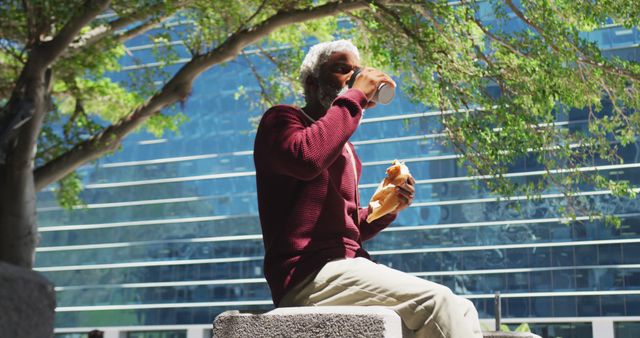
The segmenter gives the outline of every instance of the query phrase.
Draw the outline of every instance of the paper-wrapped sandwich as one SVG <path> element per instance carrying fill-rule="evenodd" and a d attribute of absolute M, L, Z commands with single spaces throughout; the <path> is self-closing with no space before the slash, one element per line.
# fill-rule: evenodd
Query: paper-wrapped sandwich
<path fill-rule="evenodd" d="M 411 176 L 409 170 L 405 164 L 397 160 L 394 160 L 391 167 L 386 170 L 387 176 L 380 184 L 371 199 L 369 204 L 372 210 L 372 211 L 367 218 L 367 222 L 371 222 L 383 216 L 393 212 L 398 208 L 401 202 L 400 197 L 395 192 L 395 187 L 404 184 Z"/>

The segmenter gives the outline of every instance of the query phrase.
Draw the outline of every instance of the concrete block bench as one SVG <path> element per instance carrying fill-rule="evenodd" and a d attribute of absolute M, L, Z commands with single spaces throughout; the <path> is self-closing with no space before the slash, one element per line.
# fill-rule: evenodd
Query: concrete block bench
<path fill-rule="evenodd" d="M 541 338 L 541 337 L 537 335 L 532 333 L 518 332 L 483 332 L 483 338 Z"/>
<path fill-rule="evenodd" d="M 54 329 L 54 324 L 56 301 L 54 287 L 49 281 L 38 272 L 6 263 L 0 262 L 0 337 L 11 337 L 30 338 L 51 337 Z"/>
<path fill-rule="evenodd" d="M 412 333 L 403 326 L 400 317 L 389 308 L 373 306 L 369 307 L 353 306 L 328 306 L 324 307 L 303 307 L 279 308 L 263 314 L 255 314 L 241 313 L 237 311 L 227 311 L 217 316 L 213 324 L 213 338 L 268 338 L 279 337 L 283 338 L 334 337 L 354 338 L 359 337 L 403 338 L 413 337 Z M 529 333 L 489 332 L 484 332 L 484 338 L 540 338 L 539 336 Z"/>

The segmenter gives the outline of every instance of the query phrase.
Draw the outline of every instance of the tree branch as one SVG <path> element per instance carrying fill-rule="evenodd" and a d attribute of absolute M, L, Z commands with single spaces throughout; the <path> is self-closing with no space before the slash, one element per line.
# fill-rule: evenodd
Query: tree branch
<path fill-rule="evenodd" d="M 158 17 L 152 18 L 145 22 L 133 28 L 115 35 L 116 40 L 120 42 L 125 42 L 135 37 L 145 33 L 150 30 L 154 28 L 163 22 L 170 18 L 170 14 Z"/>
<path fill-rule="evenodd" d="M 246 28 L 247 25 L 250 24 L 253 19 L 258 16 L 258 15 L 262 10 L 266 4 L 267 2 L 267 0 L 263 0 L 254 13 L 240 26 L 236 32 L 237 33 Z"/>
<path fill-rule="evenodd" d="M 122 42 L 144 33 L 170 17 L 177 10 L 189 4 L 191 0 L 184 0 L 175 3 L 173 8 L 169 9 L 165 14 L 166 5 L 162 2 L 156 4 L 139 11 L 136 11 L 130 15 L 121 17 L 110 22 L 96 27 L 76 39 L 71 45 L 70 53 L 76 53 L 89 46 L 95 45 L 106 38 L 113 36 L 119 41 Z M 120 33 L 115 32 L 140 21 L 146 21 L 136 27 Z M 157 13 L 161 13 L 157 18 L 152 16 Z"/>
<path fill-rule="evenodd" d="M 640 82 L 640 74 L 636 74 L 620 68 L 613 67 L 603 62 L 599 62 L 595 61 L 585 54 L 573 43 L 569 42 L 572 47 L 579 55 L 576 62 L 586 65 L 588 65 L 599 68 L 611 74 L 623 77 L 636 82 Z M 538 25 L 525 16 L 523 12 L 516 7 L 511 0 L 506 0 L 506 3 L 518 18 L 519 18 L 526 24 L 534 29 L 554 52 L 560 53 L 558 47 L 551 43 L 546 36 L 546 33 L 543 28 Z M 479 28 L 486 34 L 495 41 L 499 43 L 513 52 L 517 52 L 521 56 L 528 56 L 516 50 L 508 44 L 494 36 L 490 35 L 488 31 L 484 29 L 480 23 L 476 22 Z"/>
<path fill-rule="evenodd" d="M 38 54 L 41 59 L 42 65 L 46 68 L 62 54 L 71 44 L 82 28 L 92 21 L 97 15 L 104 11 L 108 6 L 111 0 L 87 0 L 84 5 L 84 9 L 72 17 L 71 19 L 52 40 L 37 45 L 34 54 Z"/>
<path fill-rule="evenodd" d="M 69 136 L 69 134 L 77 118 L 81 115 L 85 116 L 86 118 L 86 112 L 84 108 L 84 106 L 81 99 L 77 96 L 76 97 L 75 107 L 74 111 L 68 121 L 64 124 L 63 129 L 63 133 L 64 137 L 68 140 Z"/>
<path fill-rule="evenodd" d="M 10 151 L 5 149 L 7 144 L 16 137 L 20 139 L 21 145 L 31 150 L 35 147 L 43 118 L 46 111 L 45 96 L 50 92 L 50 88 L 45 88 L 51 85 L 51 72 L 46 69 L 61 55 L 81 29 L 109 6 L 109 0 L 87 0 L 84 4 L 84 8 L 74 15 L 62 28 L 52 40 L 44 42 L 36 42 L 15 84 L 10 98 L 7 104 L 0 112 L 0 164 Z M 31 151 L 14 155 L 29 164 Z"/>
<path fill-rule="evenodd" d="M 4 40 L 0 40 L 0 49 L 2 49 L 8 55 L 12 57 L 18 62 L 23 65 L 27 62 L 25 60 L 24 57 L 24 51 L 19 52 L 12 47 L 8 41 Z"/>
<path fill-rule="evenodd" d="M 258 72 L 255 66 L 247 56 L 244 51 L 242 51 L 242 55 L 247 62 L 252 73 L 256 79 L 259 85 L 261 91 L 261 95 L 266 102 L 270 105 L 274 105 L 274 104 L 269 97 L 268 92 L 266 88 L 264 79 Z"/>
<path fill-rule="evenodd" d="M 424 43 L 424 41 L 407 27 L 406 26 L 397 13 L 383 5 L 382 3 L 375 1 L 375 5 L 382 10 L 382 12 L 386 14 L 392 18 L 394 23 L 399 26 L 401 31 L 409 38 L 417 42 L 416 46 L 421 47 Z"/>
<path fill-rule="evenodd" d="M 287 74 L 286 75 L 286 70 L 284 66 L 277 60 L 275 59 L 273 55 L 269 54 L 269 52 L 263 49 L 261 46 L 257 46 L 258 50 L 259 50 L 259 54 L 263 56 L 275 66 L 276 66 L 279 71 L 286 77 L 288 81 L 292 83 L 296 83 L 297 81 L 294 77 Z"/>
<path fill-rule="evenodd" d="M 581 64 L 588 65 L 601 69 L 611 74 L 619 76 L 624 77 L 635 82 L 640 82 L 640 74 L 636 74 L 628 71 L 624 69 L 620 68 L 613 67 L 608 65 L 604 62 L 597 62 L 593 60 L 581 57 L 577 58 L 577 62 Z"/>
<path fill-rule="evenodd" d="M 36 190 L 40 190 L 52 183 L 66 176 L 80 166 L 118 148 L 121 141 L 124 137 L 141 125 L 151 116 L 157 113 L 162 109 L 180 100 L 185 99 L 191 89 L 192 83 L 199 75 L 211 67 L 228 61 L 239 55 L 243 48 L 258 41 L 278 29 L 293 24 L 321 18 L 343 12 L 368 8 L 368 3 L 356 0 L 351 1 L 333 2 L 311 8 L 281 11 L 268 18 L 256 26 L 244 29 L 228 38 L 216 48 L 205 54 L 195 57 L 187 63 L 154 95 L 145 103 L 137 108 L 127 116 L 86 141 L 78 144 L 70 150 L 35 170 L 34 175 Z"/>
<path fill-rule="evenodd" d="M 162 13 L 166 6 L 165 2 L 159 2 L 142 10 L 134 11 L 131 15 L 120 17 L 108 23 L 108 28 L 112 31 L 116 31 L 124 28 L 139 21 L 145 20 L 155 13 Z M 180 1 L 175 4 L 175 9 L 182 7 L 188 3 L 188 1 Z"/>
<path fill-rule="evenodd" d="M 545 33 L 546 33 L 541 27 L 532 21 L 528 18 L 526 16 L 523 12 L 519 10 L 511 0 L 505 0 L 505 2 L 515 15 L 519 18 L 526 24 L 534 29 L 546 43 L 554 52 L 558 53 L 560 52 L 557 46 L 550 42 Z"/>
<path fill-rule="evenodd" d="M 26 32 L 27 30 L 27 41 L 25 45 L 28 49 L 29 48 L 34 45 L 37 40 L 37 35 L 35 32 L 35 26 L 34 17 L 36 17 L 33 12 L 33 9 L 30 3 L 26 0 L 22 0 L 22 6 L 24 11 L 26 15 L 27 23 Z"/>

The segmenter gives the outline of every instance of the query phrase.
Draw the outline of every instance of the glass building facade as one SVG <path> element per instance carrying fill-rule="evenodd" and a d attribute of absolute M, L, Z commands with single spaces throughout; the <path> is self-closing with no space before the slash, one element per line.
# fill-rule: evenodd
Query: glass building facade
<path fill-rule="evenodd" d="M 240 59 L 211 69 L 195 80 L 192 93 L 182 108 L 189 119 L 178 132 L 159 139 L 143 132 L 129 136 L 124 142 L 122 150 L 79 169 L 85 188 L 81 196 L 88 205 L 68 211 L 59 207 L 51 189 L 38 194 L 38 215 L 41 240 L 36 257 L 36 269 L 55 283 L 57 298 L 56 328 L 59 336 L 81 337 L 88 327 L 128 327 L 130 337 L 137 337 L 147 330 L 152 337 L 186 337 L 189 327 L 208 326 L 216 315 L 226 310 L 266 311 L 273 306 L 262 268 L 263 251 L 257 204 L 252 152 L 256 123 L 262 112 L 234 95 L 240 85 L 256 96 L 259 89 L 248 65 Z M 595 337 L 594 318 L 610 317 L 615 337 L 637 337 L 640 325 L 640 201 L 615 199 L 605 191 L 588 190 L 584 193 L 623 220 L 619 229 L 582 217 L 568 224 L 562 223 L 553 201 L 560 197 L 550 192 L 537 202 L 522 201 L 523 208 L 519 213 L 485 191 L 473 187 L 474 179 L 455 163 L 459 156 L 441 142 L 440 112 L 413 105 L 400 93 L 390 105 L 369 110 L 352 140 L 363 163 L 361 198 L 368 201 L 392 159 L 404 159 L 417 181 L 416 201 L 387 229 L 365 245 L 377 262 L 449 286 L 453 291 L 474 301 L 482 318 L 493 318 L 494 291 L 502 293 L 502 311 L 506 323 L 528 322 L 533 331 L 549 337 Z M 639 30 L 611 25 L 587 35 L 609 55 L 640 61 Z M 120 60 L 124 68 L 112 78 L 123 81 L 157 69 L 147 35 L 128 42 L 129 55 Z M 604 175 L 640 183 L 640 142 L 621 149 L 624 164 L 599 167 Z M 538 164 L 524 160 L 512 166 L 512 179 L 524 182 L 536 179 L 541 173 Z M 577 109 L 557 118 L 561 128 L 586 128 L 586 115 Z M 189 58 L 186 48 L 176 39 L 172 45 L 180 57 Z M 249 58 L 263 69 L 270 67 L 248 49 Z M 170 73 L 179 69 L 180 63 L 163 69 Z M 492 21 L 491 12 L 484 12 L 483 20 Z M 517 19 L 510 23 L 517 29 Z"/>

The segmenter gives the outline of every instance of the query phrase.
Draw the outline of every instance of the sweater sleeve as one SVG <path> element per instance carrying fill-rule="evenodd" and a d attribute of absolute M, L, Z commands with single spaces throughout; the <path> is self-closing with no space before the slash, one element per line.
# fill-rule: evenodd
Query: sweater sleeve
<path fill-rule="evenodd" d="M 360 90 L 350 89 L 344 94 L 335 99 L 332 105 L 324 116 L 308 127 L 305 122 L 305 118 L 298 109 L 290 106 L 276 106 L 265 114 L 260 124 L 259 131 L 266 133 L 259 139 L 266 152 L 266 161 L 273 171 L 279 174 L 291 176 L 301 180 L 310 180 L 318 176 L 321 172 L 332 164 L 341 153 L 344 145 L 357 128 L 361 117 L 363 108 L 367 102 L 367 98 Z"/>
<path fill-rule="evenodd" d="M 377 219 L 370 223 L 369 224 L 366 220 L 369 214 L 369 210 L 367 206 L 359 209 L 360 225 L 360 238 L 363 242 L 368 240 L 384 229 L 396 219 L 397 215 L 395 214 L 388 214 Z"/>

